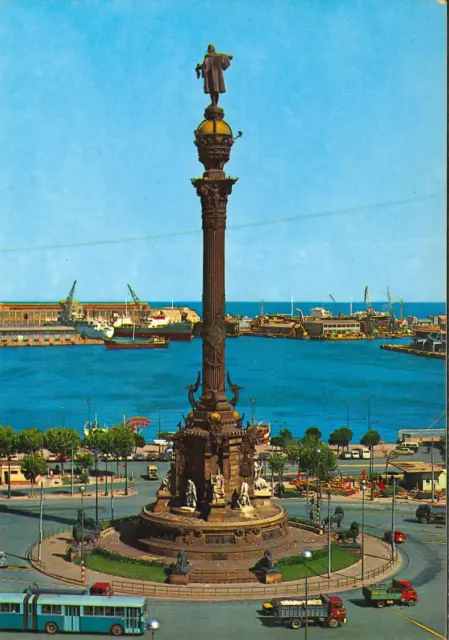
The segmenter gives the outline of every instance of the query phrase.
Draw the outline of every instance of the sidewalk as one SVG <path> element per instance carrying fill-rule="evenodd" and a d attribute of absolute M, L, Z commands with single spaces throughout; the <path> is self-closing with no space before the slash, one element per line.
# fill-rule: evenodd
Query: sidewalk
<path fill-rule="evenodd" d="M 159 583 L 134 581 L 85 569 L 85 584 L 99 581 L 112 583 L 114 592 L 148 596 L 154 598 L 185 600 L 226 600 L 259 599 L 292 596 L 305 596 L 305 580 L 291 581 L 275 585 L 253 584 L 230 584 L 226 585 L 206 584 L 194 584 L 184 587 Z M 66 547 L 72 542 L 71 533 L 67 532 L 45 540 L 42 545 L 41 564 L 31 558 L 37 558 L 37 547 L 33 548 L 30 557 L 31 564 L 39 571 L 49 577 L 58 579 L 76 586 L 81 586 L 81 567 L 65 560 Z M 364 584 L 369 584 L 383 579 L 397 571 L 400 565 L 400 554 L 395 565 L 391 566 L 389 546 L 378 539 L 365 535 Z M 362 584 L 361 577 L 361 560 L 351 566 L 332 574 L 330 579 L 325 576 L 309 577 L 308 584 L 309 594 L 334 593 L 360 588 Z"/>

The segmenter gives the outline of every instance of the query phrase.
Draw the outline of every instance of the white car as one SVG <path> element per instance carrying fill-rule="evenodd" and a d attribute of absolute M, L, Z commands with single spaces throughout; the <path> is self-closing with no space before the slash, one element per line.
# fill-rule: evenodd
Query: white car
<path fill-rule="evenodd" d="M 352 459 L 360 459 L 361 457 L 360 451 L 358 450 L 353 450 L 352 449 L 351 454 Z"/>

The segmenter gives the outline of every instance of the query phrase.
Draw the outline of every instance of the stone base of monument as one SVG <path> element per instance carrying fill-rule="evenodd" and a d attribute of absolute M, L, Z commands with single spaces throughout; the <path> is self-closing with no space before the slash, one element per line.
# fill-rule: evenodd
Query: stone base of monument
<path fill-rule="evenodd" d="M 282 582 L 282 575 L 279 571 L 275 570 L 271 571 L 269 571 L 265 573 L 264 578 L 264 583 L 267 584 L 274 584 Z"/>
<path fill-rule="evenodd" d="M 139 549 L 154 555 L 171 558 L 176 557 L 180 550 L 185 551 L 189 559 L 204 562 L 213 562 L 218 559 L 231 562 L 260 558 L 266 549 L 276 550 L 279 555 L 287 554 L 295 541 L 295 536 L 288 527 L 286 511 L 280 505 L 273 503 L 256 508 L 252 506 L 244 509 L 233 509 L 229 506 L 216 503 L 210 506 L 210 516 L 203 518 L 200 512 L 184 507 L 172 507 L 169 513 L 156 512 L 153 505 L 141 510 L 137 544 Z"/>
<path fill-rule="evenodd" d="M 189 584 L 190 580 L 190 571 L 186 573 L 173 573 L 175 572 L 170 573 L 168 579 L 168 583 L 172 585 L 178 585 L 185 586 Z"/>
<path fill-rule="evenodd" d="M 169 502 L 171 498 L 171 494 L 167 491 L 159 490 L 157 494 L 157 501 L 154 507 L 155 513 L 167 512 L 170 511 Z"/>
<path fill-rule="evenodd" d="M 226 502 L 223 500 L 214 503 L 210 503 L 210 512 L 207 518 L 207 522 L 219 522 L 223 521 L 226 517 Z"/>
<path fill-rule="evenodd" d="M 269 489 L 265 490 L 255 490 L 254 495 L 252 498 L 252 504 L 256 507 L 264 506 L 270 504 L 272 497 L 271 491 Z"/>

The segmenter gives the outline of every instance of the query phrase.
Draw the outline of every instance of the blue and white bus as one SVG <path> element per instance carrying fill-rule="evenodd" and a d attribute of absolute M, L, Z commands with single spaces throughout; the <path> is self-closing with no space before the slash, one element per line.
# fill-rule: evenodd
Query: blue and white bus
<path fill-rule="evenodd" d="M 53 634 L 64 632 L 92 634 L 110 634 L 114 636 L 131 635 L 141 635 L 145 633 L 149 612 L 146 598 L 133 596 L 114 596 L 66 595 L 46 593 L 0 593 L 0 631 L 10 630 L 41 631 Z"/>

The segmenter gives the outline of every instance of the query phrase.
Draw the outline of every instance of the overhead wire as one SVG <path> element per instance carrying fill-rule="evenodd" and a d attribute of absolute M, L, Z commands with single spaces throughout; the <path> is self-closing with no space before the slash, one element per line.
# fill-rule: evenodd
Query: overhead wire
<path fill-rule="evenodd" d="M 437 197 L 438 193 L 431 194 L 398 200 L 393 200 L 377 203 L 334 210 L 326 210 L 317 212 L 301 214 L 291 216 L 268 219 L 257 220 L 239 224 L 231 224 L 227 226 L 228 231 L 233 231 L 261 226 L 292 222 L 303 219 L 312 219 L 337 215 L 352 214 L 376 209 L 400 206 L 406 204 L 428 200 Z M 179 236 L 196 234 L 201 232 L 201 228 L 162 232 L 160 233 L 118 238 L 103 239 L 66 243 L 40 245 L 16 247 L 0 247 L 0 253 L 12 253 L 74 248 L 114 244 L 121 244 L 140 241 L 155 240 Z"/>

